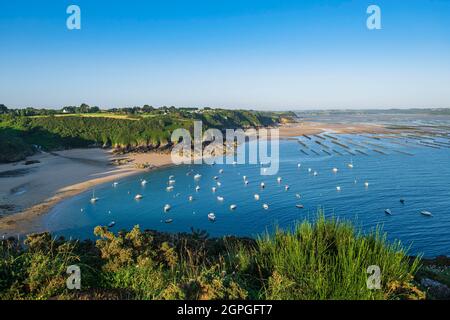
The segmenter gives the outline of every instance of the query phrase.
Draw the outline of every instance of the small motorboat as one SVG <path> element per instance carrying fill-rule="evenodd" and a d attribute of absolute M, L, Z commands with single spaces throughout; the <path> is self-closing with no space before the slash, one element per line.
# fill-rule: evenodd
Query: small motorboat
<path fill-rule="evenodd" d="M 188 199 L 191 203 L 193 200 L 193 196 L 189 196 Z"/>
<path fill-rule="evenodd" d="M 141 181 L 141 185 L 144 186 L 147 184 L 147 179 L 146 181 L 145 179 Z"/>
<path fill-rule="evenodd" d="M 308 168 L 308 169 L 309 174 L 312 170 L 311 168 Z"/>
<path fill-rule="evenodd" d="M 112 185 L 114 186 L 112 187 L 118 187 L 116 186 L 120 183 L 117 182 L 114 182 Z"/>
<path fill-rule="evenodd" d="M 299 164 L 298 162 L 297 167 L 300 168 L 301 166 L 300 162 Z"/>
<path fill-rule="evenodd" d="M 216 187 L 213 187 L 211 188 L 213 193 L 215 193 L 217 189 Z"/>
<path fill-rule="evenodd" d="M 263 188 L 264 190 L 265 186 L 265 183 L 263 182 L 262 181 L 260 185 L 262 189 Z"/>
<path fill-rule="evenodd" d="M 369 187 L 369 182 L 366 181 L 364 184 L 365 187 Z"/>
<path fill-rule="evenodd" d="M 348 168 L 350 168 L 350 169 L 354 168 L 353 162 L 351 160 L 351 162 L 347 164 Z"/>
<path fill-rule="evenodd" d="M 168 186 L 166 189 L 166 191 L 170 192 L 174 190 L 174 186 Z"/>
<path fill-rule="evenodd" d="M 317 176 L 318 174 L 317 170 L 316 172 L 315 170 L 313 173 L 313 176 Z"/>
<path fill-rule="evenodd" d="M 432 213 L 428 211 L 421 211 L 421 214 L 425 216 L 431 217 L 432 215 Z"/>
<path fill-rule="evenodd" d="M 231 205 L 230 206 L 230 210 L 235 210 L 237 207 L 237 205 L 233 204 Z"/>
<path fill-rule="evenodd" d="M 258 201 L 259 199 L 260 201 L 260 197 L 259 194 L 254 194 L 254 199 Z"/>
<path fill-rule="evenodd" d="M 301 196 L 298 192 L 296 195 L 297 200 L 298 199 L 302 198 L 301 197 Z"/>
<path fill-rule="evenodd" d="M 337 191 L 341 191 L 341 187 L 339 186 L 337 186 L 336 189 Z"/>
<path fill-rule="evenodd" d="M 211 221 L 215 221 L 216 219 L 216 217 L 214 213 L 209 213 L 208 215 L 208 219 Z"/>
<path fill-rule="evenodd" d="M 174 175 L 170 175 L 169 177 L 169 181 L 170 180 L 174 179 Z"/>
<path fill-rule="evenodd" d="M 304 207 L 304 205 L 300 204 L 296 204 L 296 208 L 303 209 Z"/>
<path fill-rule="evenodd" d="M 219 174 L 221 174 L 225 171 L 222 169 L 221 169 L 219 170 Z"/>
<path fill-rule="evenodd" d="M 166 219 L 165 222 L 167 224 L 169 224 L 173 222 L 173 219 Z"/>
<path fill-rule="evenodd" d="M 163 209 L 165 211 L 163 212 L 167 212 L 170 211 L 171 207 L 171 205 L 170 204 L 166 204 Z"/>
<path fill-rule="evenodd" d="M 224 202 L 224 197 L 220 196 L 217 196 L 217 200 L 222 202 L 223 200 Z"/>
<path fill-rule="evenodd" d="M 338 168 L 334 168 L 332 169 L 333 173 L 337 173 L 338 172 Z"/>
<path fill-rule="evenodd" d="M 168 181 L 169 186 L 174 185 L 176 181 L 172 179 Z"/>
<path fill-rule="evenodd" d="M 115 221 L 111 221 L 108 225 L 109 228 L 111 228 L 115 226 L 116 222 Z"/>
<path fill-rule="evenodd" d="M 280 177 L 278 177 L 277 180 L 278 183 L 281 183 L 282 182 L 282 178 Z"/>
<path fill-rule="evenodd" d="M 244 182 L 246 179 L 247 181 L 247 176 L 245 174 L 243 177 Z"/>
<path fill-rule="evenodd" d="M 143 198 L 143 195 L 139 194 L 138 193 L 135 197 L 135 200 L 139 200 Z"/>
<path fill-rule="evenodd" d="M 244 182 L 245 185 L 248 185 L 249 183 L 248 179 L 247 181 L 246 179 Z"/>
<path fill-rule="evenodd" d="M 195 190 L 196 190 L 197 193 L 200 189 L 200 186 L 196 186 Z"/>
<path fill-rule="evenodd" d="M 263 209 L 268 210 L 269 209 L 269 205 L 267 204 L 263 204 Z"/>
<path fill-rule="evenodd" d="M 222 187 L 220 186 L 222 185 L 220 181 L 219 181 L 216 183 L 218 187 Z"/>
<path fill-rule="evenodd" d="M 389 209 L 385 209 L 385 211 L 384 212 L 388 215 L 392 215 L 392 211 Z"/>
<path fill-rule="evenodd" d="M 214 180 L 218 180 L 220 178 L 218 176 L 214 176 L 213 178 Z"/>
<path fill-rule="evenodd" d="M 285 191 L 288 191 L 290 187 L 291 186 L 287 185 L 285 187 Z"/>
<path fill-rule="evenodd" d="M 194 174 L 194 179 L 196 180 L 200 180 L 202 176 L 200 174 L 196 174 L 195 176 Z"/>

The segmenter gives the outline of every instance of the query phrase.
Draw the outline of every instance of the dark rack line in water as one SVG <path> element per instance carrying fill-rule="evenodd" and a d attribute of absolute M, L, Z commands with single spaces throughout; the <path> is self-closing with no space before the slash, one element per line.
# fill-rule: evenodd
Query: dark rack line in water
<path fill-rule="evenodd" d="M 343 156 L 343 154 L 338 151 L 334 149 L 332 149 L 333 152 L 340 156 Z"/>
<path fill-rule="evenodd" d="M 387 154 L 379 150 L 375 149 L 373 149 L 373 151 L 383 155 L 387 155 Z"/>
<path fill-rule="evenodd" d="M 414 156 L 415 155 L 404 151 L 396 150 L 394 149 L 393 151 L 398 153 L 410 156 Z"/>
<path fill-rule="evenodd" d="M 389 150 L 389 148 L 373 143 L 369 142 L 370 141 L 365 141 L 365 143 L 373 147 L 377 147 L 377 148 L 385 150 Z"/>
<path fill-rule="evenodd" d="M 302 149 L 300 149 L 301 152 L 306 155 L 309 155 L 307 152 Z"/>
<path fill-rule="evenodd" d="M 337 138 L 333 136 L 327 134 L 323 134 L 323 136 L 327 137 L 334 140 L 337 140 Z"/>
<path fill-rule="evenodd" d="M 332 155 L 332 154 L 324 149 L 322 149 L 323 152 L 330 156 Z"/>
<path fill-rule="evenodd" d="M 368 154 L 358 149 L 355 150 L 355 151 L 363 155 L 368 156 Z"/>
<path fill-rule="evenodd" d="M 349 146 L 346 145 L 337 141 L 334 140 L 330 142 L 334 144 L 335 144 L 341 147 L 346 149 L 350 149 Z"/>
<path fill-rule="evenodd" d="M 307 136 L 309 135 L 303 134 L 303 136 L 309 140 L 311 140 L 311 137 Z"/>
<path fill-rule="evenodd" d="M 309 150 L 311 151 L 318 156 L 320 155 L 318 152 L 313 149 Z"/>
<path fill-rule="evenodd" d="M 308 148 L 308 146 L 303 142 L 299 140 L 298 139 L 298 143 L 302 145 L 303 147 Z"/>
<path fill-rule="evenodd" d="M 437 149 L 441 149 L 440 147 L 436 146 L 421 142 L 420 140 L 417 144 L 417 145 L 421 146 L 425 146 L 431 148 Z"/>

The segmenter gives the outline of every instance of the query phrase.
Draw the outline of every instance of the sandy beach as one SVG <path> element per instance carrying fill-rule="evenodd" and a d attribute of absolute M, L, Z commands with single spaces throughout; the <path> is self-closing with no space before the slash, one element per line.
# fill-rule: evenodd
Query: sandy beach
<path fill-rule="evenodd" d="M 87 190 L 97 185 L 118 180 L 127 176 L 140 172 L 172 165 L 170 153 L 132 153 L 120 156 L 114 155 L 111 150 L 97 149 L 74 149 L 49 153 L 41 153 L 28 158 L 27 161 L 36 162 L 26 165 L 24 161 L 16 163 L 0 165 L 0 235 L 8 236 L 20 233 L 30 233 L 39 226 L 39 216 L 46 213 L 56 204 L 65 198 L 74 196 Z M 336 124 L 313 122 L 301 122 L 299 123 L 287 124 L 280 127 L 280 138 L 286 138 L 298 136 L 305 134 L 317 134 L 323 132 L 348 133 L 383 133 L 388 131 L 382 126 L 361 124 L 353 125 Z M 120 161 L 119 166 L 112 163 Z"/>
<path fill-rule="evenodd" d="M 172 164 L 170 154 L 151 153 L 143 154 L 128 154 L 124 156 L 115 156 L 111 151 L 100 149 L 74 149 L 63 151 L 38 154 L 28 158 L 27 161 L 37 162 L 26 166 L 23 160 L 17 163 L 0 165 L 0 235 L 8 235 L 32 232 L 34 228 L 38 226 L 39 221 L 38 217 L 47 212 L 56 204 L 63 199 L 76 195 L 96 185 L 118 180 L 127 176 L 150 169 L 137 169 L 145 164 L 151 164 L 153 169 Z M 113 166 L 112 162 L 118 159 L 128 163 Z"/>

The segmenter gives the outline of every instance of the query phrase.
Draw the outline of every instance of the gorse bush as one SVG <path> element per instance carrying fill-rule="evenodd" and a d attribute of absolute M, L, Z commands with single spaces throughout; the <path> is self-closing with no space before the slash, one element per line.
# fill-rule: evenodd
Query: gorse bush
<path fill-rule="evenodd" d="M 315 223 L 303 222 L 290 231 L 278 229 L 272 234 L 265 234 L 257 239 L 228 237 L 209 239 L 206 233 L 195 230 L 190 234 L 169 234 L 152 231 L 141 231 L 137 226 L 129 232 L 121 231 L 115 234 L 105 227 L 97 227 L 94 232 L 98 238 L 95 243 L 91 241 L 78 242 L 52 239 L 48 233 L 29 236 L 24 246 L 18 245 L 16 241 L 6 240 L 1 243 L 0 280 L 0 298 L 5 299 L 172 299 L 415 299 L 424 297 L 423 293 L 414 286 L 414 276 L 419 266 L 419 257 L 411 262 L 400 243 L 389 243 L 379 230 L 366 235 L 356 232 L 351 224 L 319 215 Z M 65 285 L 67 267 L 73 264 L 79 265 L 82 271 L 82 291 L 69 291 Z M 376 290 L 367 287 L 368 275 L 367 268 L 372 265 L 379 266 L 381 273 L 381 288 Z"/>

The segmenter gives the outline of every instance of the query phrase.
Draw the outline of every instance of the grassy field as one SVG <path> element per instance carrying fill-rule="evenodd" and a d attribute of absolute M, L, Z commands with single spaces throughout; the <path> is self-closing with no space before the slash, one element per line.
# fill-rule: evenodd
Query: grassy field
<path fill-rule="evenodd" d="M 224 299 L 423 299 L 425 294 L 415 287 L 414 276 L 419 267 L 419 259 L 411 261 L 400 243 L 388 243 L 380 231 L 364 236 L 355 231 L 350 223 L 326 220 L 321 214 L 316 223 L 302 222 L 292 231 L 278 230 L 274 235 L 265 234 L 256 240 L 230 237 L 210 240 L 205 232 L 194 230 L 189 234 L 169 234 L 140 230 L 138 226 L 128 232 L 111 233 L 106 227 L 98 227 L 94 230 L 98 240 L 78 242 L 52 239 L 51 234 L 41 234 L 28 237 L 25 248 L 12 240 L 4 240 L 0 247 L 0 298 L 7 299 Z M 74 291 L 66 289 L 67 269 L 68 265 L 78 265 L 81 269 L 81 290 Z M 368 275 L 367 268 L 372 265 L 380 266 L 381 273 L 379 289 L 370 289 L 367 285 Z"/>

